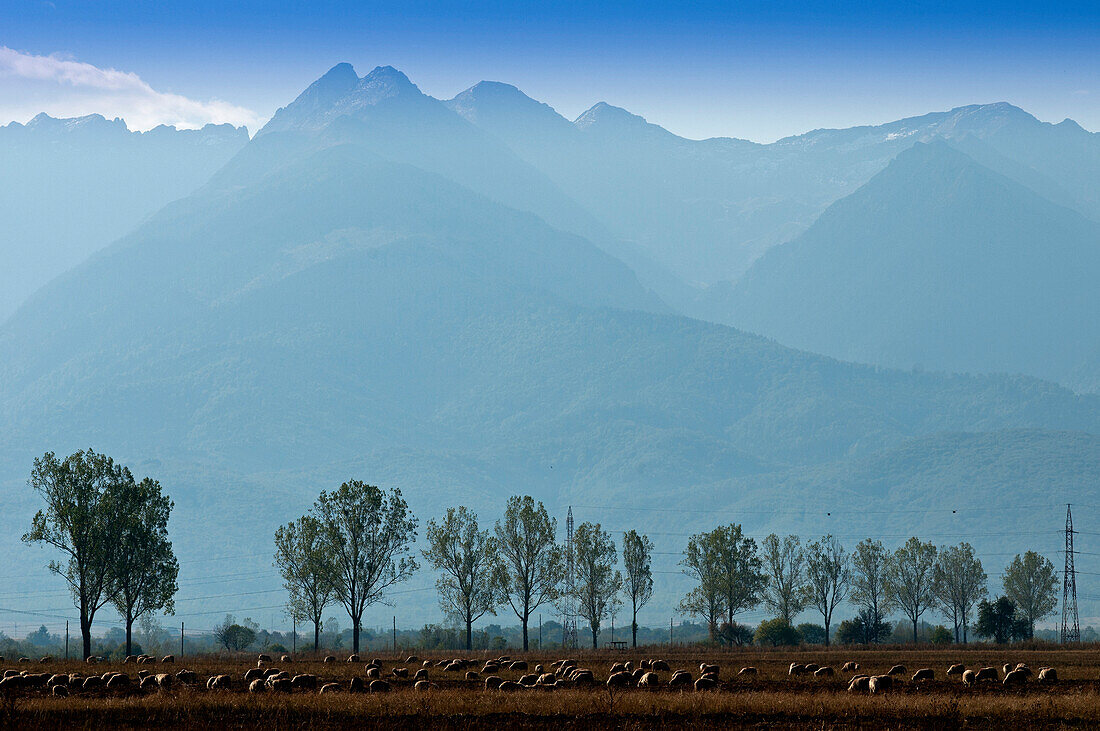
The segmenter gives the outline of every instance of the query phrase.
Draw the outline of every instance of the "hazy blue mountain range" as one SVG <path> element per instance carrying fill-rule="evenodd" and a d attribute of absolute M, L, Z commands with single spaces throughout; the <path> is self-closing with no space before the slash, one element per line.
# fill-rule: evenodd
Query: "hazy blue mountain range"
<path fill-rule="evenodd" d="M 1034 189 L 1054 201 L 1100 221 L 1100 135 L 1087 132 L 1070 120 L 1052 126 L 1009 104 L 974 105 L 871 127 L 816 131 L 764 145 L 726 137 L 697 141 L 683 139 L 622 109 L 600 102 L 572 123 L 514 87 L 496 82 L 482 82 L 446 103 L 459 114 L 499 138 L 587 206 L 613 233 L 637 246 L 648 257 L 694 286 L 736 279 L 762 252 L 799 234 L 829 205 L 857 189 L 914 142 L 945 138 L 987 166 Z"/>
<path fill-rule="evenodd" d="M 37 288 L 127 232 L 168 202 L 193 192 L 248 142 L 247 130 L 226 125 L 209 125 L 199 130 L 180 130 L 162 126 L 143 133 L 130 131 L 121 119 L 109 121 L 99 115 L 59 120 L 41 113 L 25 125 L 16 122 L 0 128 L 0 218 L 0 322 Z"/>
<path fill-rule="evenodd" d="M 1024 372 L 1089 390 L 1100 386 L 1100 325 L 1094 316 L 1100 309 L 1100 225 L 984 167 L 941 141 L 909 148 L 858 191 L 831 206 L 803 235 L 766 253 L 722 300 L 726 321 L 795 346 L 845 359 L 906 368 L 916 366 L 961 372 Z"/>
<path fill-rule="evenodd" d="M 17 545 L 35 506 L 24 485 L 34 455 L 91 446 L 162 480 L 178 505 L 172 528 L 183 563 L 206 556 L 234 555 L 233 570 L 269 570 L 273 528 L 302 513 L 320 490 L 354 477 L 401 489 L 424 520 L 459 502 L 493 520 L 508 494 L 532 493 L 560 514 L 566 505 L 614 530 L 638 526 L 654 531 L 662 551 L 680 551 L 688 529 L 731 520 L 782 531 L 821 532 L 820 508 L 835 504 L 838 526 L 892 536 L 925 524 L 896 506 L 937 495 L 973 507 L 959 485 L 982 485 L 981 506 L 1018 505 L 1043 483 L 1085 492 L 1100 433 L 1100 396 L 1078 394 L 1047 381 L 1016 375 L 965 375 L 854 364 L 790 347 L 731 327 L 684 317 L 653 291 L 659 263 L 645 276 L 613 255 L 619 235 L 591 200 L 519 152 L 468 105 L 462 115 L 424 95 L 399 72 L 383 67 L 361 78 L 342 64 L 313 84 L 195 193 L 166 206 L 128 234 L 38 291 L 0 329 L 0 482 L 8 509 L 0 513 L 0 552 L 41 563 L 40 552 Z M 558 129 L 565 135 L 632 135 L 664 143 L 670 135 L 608 107 Z M 1031 547 L 1002 516 L 968 514 L 978 548 Z M 411 622 L 437 619 L 434 600 L 426 593 L 400 611 Z M 662 573 L 659 611 L 665 615 L 687 585 Z M 959 154 L 932 144 L 909 154 L 881 175 L 932 149 L 949 163 Z M 666 508 L 707 511 L 670 527 Z M 529 107 L 526 125 L 551 124 L 546 108 Z M 1016 471 L 1007 453 L 1036 457 L 1033 469 Z M 885 511 L 871 526 L 864 518 L 872 508 Z M 226 602 L 183 605 L 218 610 Z M 715 146 L 756 147 L 724 140 Z"/>

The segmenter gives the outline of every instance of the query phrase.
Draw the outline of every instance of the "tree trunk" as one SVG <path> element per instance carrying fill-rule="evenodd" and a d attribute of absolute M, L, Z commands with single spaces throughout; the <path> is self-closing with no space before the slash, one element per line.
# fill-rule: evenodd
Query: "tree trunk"
<path fill-rule="evenodd" d="M 637 635 L 638 625 L 636 619 L 636 611 L 632 620 L 632 647 L 635 648 L 637 647 Z"/>
<path fill-rule="evenodd" d="M 466 651 L 472 651 L 472 619 L 468 617 L 466 621 Z"/>
<path fill-rule="evenodd" d="M 80 619 L 83 650 L 83 660 L 91 656 L 91 636 L 90 632 L 91 624 L 91 618 L 87 615 L 86 611 L 82 609 Z"/>
<path fill-rule="evenodd" d="M 593 650 L 598 649 L 598 630 L 594 627 L 592 627 L 592 634 Z"/>
<path fill-rule="evenodd" d="M 918 620 L 914 618 L 913 621 L 913 637 L 915 645 L 918 641 Z"/>
<path fill-rule="evenodd" d="M 528 617 L 524 616 L 522 619 L 522 629 L 523 651 L 527 652 L 529 648 L 528 633 Z"/>
<path fill-rule="evenodd" d="M 825 637 L 824 636 L 825 642 L 825 647 L 828 648 L 830 643 L 830 623 L 827 619 L 824 623 Z"/>
<path fill-rule="evenodd" d="M 319 619 L 314 621 L 315 631 L 315 635 L 314 650 L 315 652 L 319 651 L 319 645 L 320 627 L 321 623 Z"/>
<path fill-rule="evenodd" d="M 126 621 L 126 628 L 125 651 L 126 656 L 132 655 L 132 625 L 134 621 L 132 617 L 127 616 Z"/>
<path fill-rule="evenodd" d="M 360 621 L 361 617 L 353 617 L 353 653 L 358 655 L 360 647 Z"/>

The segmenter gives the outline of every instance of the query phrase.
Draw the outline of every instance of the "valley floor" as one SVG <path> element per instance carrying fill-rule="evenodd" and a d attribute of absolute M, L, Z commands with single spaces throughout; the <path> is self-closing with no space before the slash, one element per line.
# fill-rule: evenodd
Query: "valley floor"
<path fill-rule="evenodd" d="M 52 698 L 42 689 L 28 689 L 0 696 L 0 728 L 267 728 L 290 729 L 323 728 L 640 728 L 893 728 L 898 729 L 1015 727 L 1020 728 L 1096 728 L 1100 721 L 1100 649 L 1036 650 L 985 646 L 965 649 L 929 649 L 721 651 L 698 648 L 652 648 L 624 653 L 580 651 L 569 654 L 595 673 L 597 684 L 590 688 L 532 688 L 509 693 L 484 688 L 483 676 L 466 680 L 464 672 L 447 672 L 433 663 L 450 656 L 476 659 L 475 670 L 496 653 L 421 653 L 417 662 L 382 656 L 382 676 L 392 684 L 391 692 L 377 694 L 348 692 L 352 677 L 365 677 L 365 664 L 324 663 L 318 658 L 300 658 L 289 664 L 274 662 L 273 667 L 318 676 L 320 683 L 338 682 L 342 689 L 333 693 L 299 690 L 284 694 L 250 695 L 242 676 L 256 663 L 253 656 L 229 659 L 177 658 L 174 665 L 141 666 L 156 672 L 195 670 L 199 680 L 194 684 L 176 683 L 167 691 L 76 691 L 66 698 Z M 701 661 L 721 665 L 719 690 L 698 692 L 667 687 L 669 672 L 660 672 L 662 687 L 652 690 L 629 688 L 610 693 L 603 684 L 612 663 L 662 657 L 672 669 L 685 668 L 697 676 Z M 1000 681 L 969 688 L 944 673 L 949 664 L 962 663 L 971 668 L 1019 663 L 1057 668 L 1059 681 L 1041 685 L 1032 678 L 1021 688 L 1005 688 Z M 134 665 L 65 662 L 17 664 L 7 661 L 0 668 L 34 672 L 93 674 L 114 670 L 136 676 Z M 894 664 L 906 665 L 905 678 L 884 696 L 845 692 L 850 675 L 885 673 Z M 424 659 L 432 663 L 427 672 L 434 687 L 427 691 L 413 690 L 413 680 L 391 677 L 394 667 L 418 668 Z M 838 670 L 832 678 L 791 678 L 786 674 L 790 662 L 825 664 Z M 526 660 L 531 668 L 565 656 L 556 650 L 512 655 Z M 208 676 L 225 673 L 233 678 L 229 690 L 206 690 Z M 918 668 L 933 668 L 935 680 L 914 682 L 909 679 Z M 504 670 L 493 674 L 516 681 L 525 671 Z M 860 663 L 859 673 L 838 672 L 848 660 Z M 745 665 L 758 668 L 757 677 L 736 676 Z"/>

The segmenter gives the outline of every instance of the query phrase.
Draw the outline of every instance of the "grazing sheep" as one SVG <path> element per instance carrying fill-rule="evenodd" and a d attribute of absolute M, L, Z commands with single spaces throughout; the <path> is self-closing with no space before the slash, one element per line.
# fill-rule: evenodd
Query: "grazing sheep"
<path fill-rule="evenodd" d="M 197 674 L 193 671 L 184 669 L 176 672 L 176 678 L 182 683 L 193 683 L 197 681 Z"/>
<path fill-rule="evenodd" d="M 232 681 L 230 676 L 226 674 L 221 674 L 211 678 L 208 685 L 209 689 L 230 689 Z"/>
<path fill-rule="evenodd" d="M 1041 683 L 1051 683 L 1057 681 L 1057 674 L 1055 668 L 1051 667 L 1044 667 L 1039 669 L 1037 681 Z"/>
<path fill-rule="evenodd" d="M 651 670 L 658 671 L 671 672 L 670 667 L 666 661 L 658 659 L 651 661 Z"/>
<path fill-rule="evenodd" d="M 377 658 L 372 658 L 366 665 L 381 668 L 383 663 Z"/>
<path fill-rule="evenodd" d="M 270 688 L 275 692 L 290 693 L 293 689 L 291 678 L 281 677 L 273 680 L 269 678 L 268 681 Z"/>
<path fill-rule="evenodd" d="M 977 674 L 973 669 L 963 670 L 962 677 L 963 684 L 968 687 L 974 685 L 977 681 Z"/>
<path fill-rule="evenodd" d="M 263 669 L 259 668 L 251 668 L 245 672 L 244 677 L 244 682 L 249 683 L 253 680 L 259 678 L 263 678 L 265 674 Z"/>
<path fill-rule="evenodd" d="M 876 694 L 885 692 L 891 689 L 892 685 L 893 677 L 889 675 L 881 675 L 879 676 L 872 676 L 868 683 L 868 689 L 871 694 Z"/>
<path fill-rule="evenodd" d="M 84 660 L 88 664 L 95 664 L 99 662 L 98 657 L 94 656 L 90 656 Z M 30 662 L 29 658 L 20 658 L 20 662 Z"/>
<path fill-rule="evenodd" d="M 528 665 L 526 661 L 520 660 L 512 661 L 508 667 L 512 670 L 522 670 L 526 671 L 528 669 Z"/>
<path fill-rule="evenodd" d="M 434 664 L 429 660 L 424 660 L 421 664 L 422 669 L 423 668 L 428 668 L 432 666 Z"/>
<path fill-rule="evenodd" d="M 154 675 L 157 685 L 162 689 L 167 690 L 171 689 L 173 678 L 172 674 L 162 673 Z"/>
<path fill-rule="evenodd" d="M 360 656 L 357 654 L 351 654 L 346 660 L 347 663 L 360 663 Z"/>
<path fill-rule="evenodd" d="M 82 689 L 86 691 L 100 688 L 103 684 L 102 679 L 98 676 L 91 676 L 83 680 Z"/>
<path fill-rule="evenodd" d="M 53 660 L 52 656 L 47 655 L 40 658 L 39 661 L 40 664 L 48 664 L 52 662 Z"/>
<path fill-rule="evenodd" d="M 409 655 L 406 660 L 406 664 L 412 664 L 420 662 L 420 659 L 414 655 Z"/>
<path fill-rule="evenodd" d="M 612 664 L 609 673 L 614 674 L 620 672 L 626 672 L 627 670 L 625 663 L 621 662 L 616 662 Z"/>
<path fill-rule="evenodd" d="M 289 663 L 293 662 L 292 656 L 286 655 L 285 654 L 281 656 L 280 661 L 283 663 Z"/>
<path fill-rule="evenodd" d="M 427 680 L 420 680 L 415 682 L 414 689 L 421 692 L 428 691 L 435 687 L 432 683 Z"/>
<path fill-rule="evenodd" d="M 139 689 L 145 691 L 151 691 L 157 689 L 158 687 L 155 676 L 149 675 L 140 680 L 139 685 Z"/>
<path fill-rule="evenodd" d="M 806 672 L 811 674 L 815 672 L 821 667 L 814 663 L 807 663 L 805 667 Z"/>
<path fill-rule="evenodd" d="M 870 676 L 864 675 L 860 675 L 852 678 L 848 686 L 847 690 L 849 693 L 854 692 L 869 692 Z"/>
<path fill-rule="evenodd" d="M 629 687 L 632 682 L 631 674 L 624 670 L 610 675 L 605 683 L 609 687 Z"/>
<path fill-rule="evenodd" d="M 903 675 L 907 672 L 907 668 L 903 665 L 895 665 L 888 671 L 886 675 L 890 676 L 897 675 Z"/>
<path fill-rule="evenodd" d="M 372 680 L 368 687 L 368 692 L 373 694 L 376 693 L 382 693 L 389 692 L 392 688 L 391 684 L 384 680 Z"/>
<path fill-rule="evenodd" d="M 677 687 L 687 685 L 691 685 L 693 681 L 692 675 L 687 670 L 677 670 L 672 676 L 669 681 L 669 687 Z"/>
<path fill-rule="evenodd" d="M 633 683 L 636 684 L 645 673 L 646 671 L 640 668 L 631 671 L 631 678 Z"/>
<path fill-rule="evenodd" d="M 504 681 L 496 688 L 500 691 L 507 692 L 512 692 L 521 690 L 525 687 L 514 681 Z"/>
<path fill-rule="evenodd" d="M 318 680 L 317 676 L 310 674 L 301 674 L 291 677 L 291 684 L 293 688 L 312 689 L 316 689 L 318 685 Z"/>
<path fill-rule="evenodd" d="M 419 668 L 415 673 L 413 677 L 414 681 L 424 680 L 428 679 L 428 671 L 424 668 Z"/>
<path fill-rule="evenodd" d="M 633 661 L 626 661 L 625 663 L 625 667 L 627 671 L 631 671 L 631 673 L 634 669 L 632 662 Z"/>
<path fill-rule="evenodd" d="M 477 681 L 479 678 L 479 673 L 476 671 L 467 671 L 465 674 L 465 680 L 470 681 Z"/>
<path fill-rule="evenodd" d="M 334 693 L 339 691 L 340 687 L 338 683 L 333 682 L 322 685 L 319 691 L 321 694 Z"/>
<path fill-rule="evenodd" d="M 714 675 L 716 679 L 719 674 L 720 670 L 720 665 L 710 665 L 703 663 L 700 667 L 700 673 L 703 675 Z"/>
<path fill-rule="evenodd" d="M 492 674 L 499 671 L 501 666 L 493 661 L 489 661 L 485 663 L 482 669 L 482 673 Z"/>
<path fill-rule="evenodd" d="M 258 662 L 271 662 L 272 660 L 271 656 L 266 654 L 258 654 Z"/>
<path fill-rule="evenodd" d="M 136 663 L 137 657 L 133 655 L 128 655 L 123 659 L 123 664 Z"/>
<path fill-rule="evenodd" d="M 394 668 L 390 671 L 394 677 L 401 678 L 408 678 L 408 669 L 404 667 L 399 668 Z"/>
<path fill-rule="evenodd" d="M 51 695 L 55 697 L 67 697 L 69 694 L 69 690 L 67 686 L 63 685 L 55 685 L 51 687 Z"/>
<path fill-rule="evenodd" d="M 539 676 L 536 685 L 543 686 L 553 686 L 557 684 L 557 676 L 553 673 L 544 673 Z"/>
<path fill-rule="evenodd" d="M 832 667 L 824 666 L 825 667 L 820 667 L 813 673 L 815 677 L 830 677 L 834 676 L 835 672 Z"/>
<path fill-rule="evenodd" d="M 648 659 L 644 659 L 639 662 L 639 667 L 644 670 L 651 670 L 651 661 Z"/>
<path fill-rule="evenodd" d="M 999 676 L 996 668 L 992 667 L 984 667 L 977 671 L 975 678 L 975 682 L 986 680 L 993 682 L 998 680 Z"/>
<path fill-rule="evenodd" d="M 266 683 L 261 679 L 255 679 L 248 685 L 248 692 L 254 694 L 264 693 L 267 689 Z"/>
<path fill-rule="evenodd" d="M 958 675 L 962 676 L 966 669 L 963 664 L 953 664 L 949 666 L 946 672 L 946 676 Z"/>
<path fill-rule="evenodd" d="M 504 682 L 502 678 L 494 675 L 490 675 L 484 679 L 484 686 L 486 690 L 496 689 Z"/>
<path fill-rule="evenodd" d="M 805 674 L 806 670 L 806 666 L 801 664 L 796 663 L 792 663 L 789 667 L 789 671 L 788 672 L 789 676 L 799 676 Z"/>
<path fill-rule="evenodd" d="M 174 655 L 167 655 L 162 658 L 160 662 L 163 664 L 174 663 Z"/>
<path fill-rule="evenodd" d="M 69 676 L 62 674 L 56 674 L 51 676 L 47 682 L 47 687 L 52 687 L 55 685 L 69 685 Z"/>
<path fill-rule="evenodd" d="M 376 667 L 368 667 L 365 674 L 367 678 L 372 679 L 376 679 L 380 678 L 380 669 Z"/>
<path fill-rule="evenodd" d="M 330 656 L 326 656 L 323 660 L 323 663 L 330 664 L 337 662 L 335 656 L 329 655 Z"/>
<path fill-rule="evenodd" d="M 1027 665 L 1023 663 L 1019 663 L 1014 670 L 1023 672 L 1027 675 L 1030 676 L 1032 673 L 1031 669 Z"/>
<path fill-rule="evenodd" d="M 694 691 L 707 691 L 716 689 L 718 686 L 718 682 L 710 675 L 706 675 L 697 679 L 694 684 Z"/>
<path fill-rule="evenodd" d="M 521 676 L 518 682 L 522 685 L 527 687 L 531 687 L 537 682 L 538 676 L 531 674 L 526 674 Z"/>
<path fill-rule="evenodd" d="M 594 673 L 588 669 L 573 669 L 570 674 L 570 681 L 575 685 L 591 685 L 595 683 Z"/>
<path fill-rule="evenodd" d="M 353 677 L 350 682 L 349 687 L 349 691 L 354 692 L 360 692 L 364 691 L 365 687 L 363 679 L 357 677 Z"/>
<path fill-rule="evenodd" d="M 850 672 L 857 671 L 860 667 L 858 662 L 849 661 L 844 663 L 842 667 L 842 672 Z"/>
<path fill-rule="evenodd" d="M 0 690 L 8 690 L 17 689 L 23 687 L 25 683 L 23 676 L 17 675 L 10 675 L 0 679 Z"/>
<path fill-rule="evenodd" d="M 268 678 L 275 676 L 280 676 L 284 672 L 276 668 L 268 668 L 263 671 L 263 677 Z"/>
<path fill-rule="evenodd" d="M 540 675 L 546 672 L 542 664 L 536 664 L 534 671 L 536 674 L 540 674 Z"/>
<path fill-rule="evenodd" d="M 757 668 L 752 666 L 743 667 L 738 671 L 738 676 L 754 676 L 758 674 Z"/>
<path fill-rule="evenodd" d="M 926 680 L 934 680 L 934 671 L 930 668 L 920 668 L 912 675 L 912 681 L 914 682 Z"/>
<path fill-rule="evenodd" d="M 1005 676 L 1002 682 L 1004 686 L 1019 685 L 1025 684 L 1028 676 L 1028 673 L 1022 670 L 1017 670 L 1013 669 Z"/>
<path fill-rule="evenodd" d="M 639 688 L 657 688 L 660 684 L 660 680 L 658 674 L 652 671 L 646 671 L 641 677 L 637 684 Z"/>
<path fill-rule="evenodd" d="M 121 674 L 115 674 L 106 681 L 105 686 L 108 690 L 119 690 L 130 686 L 130 679 L 127 675 Z"/>

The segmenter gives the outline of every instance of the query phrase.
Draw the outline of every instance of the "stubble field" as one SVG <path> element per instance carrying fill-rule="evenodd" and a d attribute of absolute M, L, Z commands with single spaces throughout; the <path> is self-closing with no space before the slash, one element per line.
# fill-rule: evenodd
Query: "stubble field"
<path fill-rule="evenodd" d="M 61 662 L 1 663 L 0 670 L 83 675 L 123 672 L 136 680 L 139 669 L 157 673 L 196 672 L 195 683 L 173 681 L 169 689 L 73 689 L 68 697 L 54 697 L 44 688 L 0 689 L 0 727 L 74 729 L 172 727 L 307 729 L 312 728 L 603 728 L 726 727 L 795 728 L 1047 728 L 1100 726 L 1100 648 L 1066 650 L 973 647 L 953 649 L 716 650 L 705 648 L 653 648 L 624 652 L 597 651 L 512 653 L 510 658 L 526 660 L 529 670 L 503 668 L 490 674 L 515 682 L 535 668 L 566 657 L 593 671 L 595 684 L 584 687 L 534 687 L 511 691 L 485 689 L 483 664 L 500 653 L 422 653 L 411 663 L 405 653 L 381 655 L 379 675 L 391 685 L 388 693 L 350 692 L 353 677 L 368 682 L 366 661 L 325 663 L 318 657 L 300 657 L 288 664 L 276 660 L 265 667 L 318 676 L 319 685 L 339 683 L 334 693 L 296 688 L 289 692 L 250 693 L 243 675 L 257 664 L 255 654 L 236 658 L 177 658 L 173 664 L 134 664 Z M 670 672 L 659 671 L 659 687 L 608 689 L 605 683 L 613 664 L 631 661 L 636 668 L 643 659 L 664 659 L 673 671 L 684 668 L 698 678 L 700 662 L 720 665 L 718 688 L 707 691 L 669 687 Z M 1005 687 L 1000 681 L 967 687 L 944 672 L 954 662 L 973 668 L 1024 663 L 1034 670 L 1046 665 L 1057 669 L 1058 682 L 1043 685 L 1033 676 L 1021 687 Z M 846 691 L 851 675 L 883 674 L 898 663 L 907 670 L 885 694 Z M 788 668 L 792 662 L 829 666 L 838 672 L 832 677 L 789 677 Z M 437 662 L 456 657 L 470 659 L 478 677 L 466 679 L 466 671 L 447 671 Z M 231 676 L 229 689 L 207 690 L 206 679 L 219 673 Z M 416 690 L 412 676 L 426 660 L 430 689 Z M 913 682 L 910 677 L 919 668 L 933 668 L 934 680 Z M 849 660 L 861 664 L 857 673 L 839 670 Z M 408 668 L 409 678 L 393 677 L 393 668 Z M 736 674 L 747 665 L 758 669 L 755 676 Z"/>

